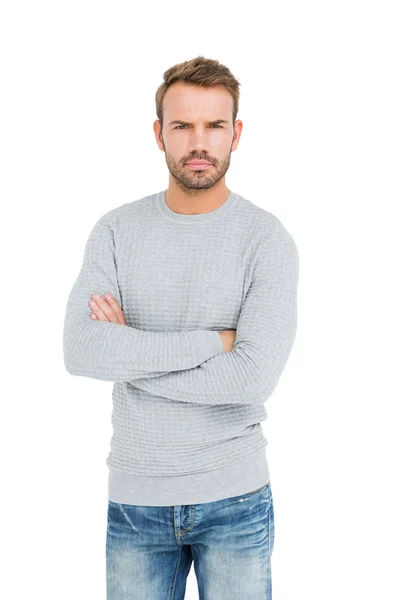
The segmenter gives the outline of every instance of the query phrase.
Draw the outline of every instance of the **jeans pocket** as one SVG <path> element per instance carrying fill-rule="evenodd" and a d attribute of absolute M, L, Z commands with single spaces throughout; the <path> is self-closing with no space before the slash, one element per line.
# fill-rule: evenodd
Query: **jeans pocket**
<path fill-rule="evenodd" d="M 270 487 L 270 482 L 268 482 L 268 483 L 257 489 L 252 491 L 245 494 L 243 494 L 247 496 L 252 495 L 258 493 L 262 491 L 268 487 Z"/>

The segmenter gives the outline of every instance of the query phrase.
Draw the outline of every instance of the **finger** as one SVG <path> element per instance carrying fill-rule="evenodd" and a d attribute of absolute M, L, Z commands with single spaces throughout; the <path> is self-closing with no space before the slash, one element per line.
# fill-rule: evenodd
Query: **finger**
<path fill-rule="evenodd" d="M 119 320 L 117 315 L 114 310 L 110 305 L 104 298 L 105 297 L 101 296 L 98 298 L 93 298 L 93 294 L 92 297 L 96 302 L 105 315 L 107 316 L 109 321 L 114 323 L 119 324 Z"/>
<path fill-rule="evenodd" d="M 108 316 L 104 313 L 96 301 L 92 300 L 88 303 L 91 309 L 97 318 L 97 320 L 105 321 L 109 321 L 109 320 Z"/>
<path fill-rule="evenodd" d="M 102 320 L 108 320 L 110 322 L 118 323 L 117 317 L 113 310 L 109 305 L 104 299 L 103 297 L 98 294 L 92 294 L 92 301 L 95 301 L 98 307 L 98 310 L 94 311 L 98 317 L 99 315 L 99 311 L 107 318 L 105 319 L 102 316 Z"/>
<path fill-rule="evenodd" d="M 117 301 L 111 294 L 107 293 L 104 297 L 107 302 L 111 307 L 117 316 L 118 320 L 119 323 L 125 325 L 126 323 L 125 319 L 124 314 L 118 302 Z"/>

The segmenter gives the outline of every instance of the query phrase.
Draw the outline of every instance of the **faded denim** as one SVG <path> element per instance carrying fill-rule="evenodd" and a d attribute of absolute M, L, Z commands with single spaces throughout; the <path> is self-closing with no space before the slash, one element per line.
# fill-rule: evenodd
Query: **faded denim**
<path fill-rule="evenodd" d="M 264 487 L 251 492 L 217 501 L 190 505 L 160 506 L 146 506 L 123 504 L 108 501 L 106 555 L 107 600 L 183 600 L 185 596 L 186 580 L 193 561 L 200 600 L 272 600 L 271 556 L 274 544 L 274 511 L 271 485 L 269 481 Z"/>

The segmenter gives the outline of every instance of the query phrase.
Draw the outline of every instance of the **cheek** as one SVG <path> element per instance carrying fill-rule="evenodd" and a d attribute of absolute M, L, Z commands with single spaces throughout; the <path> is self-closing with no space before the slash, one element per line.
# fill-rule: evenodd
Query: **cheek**
<path fill-rule="evenodd" d="M 189 154 L 188 146 L 181 142 L 174 144 L 168 144 L 166 154 L 166 158 L 169 163 L 174 165 L 174 166 L 182 168 L 184 160 Z"/>
<path fill-rule="evenodd" d="M 214 140 L 213 148 L 214 156 L 221 162 L 225 160 L 229 157 L 231 149 L 232 141 L 229 136 L 224 136 L 223 139 Z"/>

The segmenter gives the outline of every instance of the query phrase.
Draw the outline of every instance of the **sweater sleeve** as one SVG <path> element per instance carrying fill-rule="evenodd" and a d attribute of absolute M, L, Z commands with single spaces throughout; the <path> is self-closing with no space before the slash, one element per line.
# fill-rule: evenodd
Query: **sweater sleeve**
<path fill-rule="evenodd" d="M 268 233 L 259 244 L 249 287 L 241 308 L 237 324 L 235 342 L 232 351 L 219 354 L 195 367 L 166 374 L 156 379 L 138 379 L 131 384 L 154 395 L 174 400 L 204 404 L 251 404 L 264 403 L 272 394 L 282 373 L 291 351 L 297 328 L 297 296 L 299 261 L 297 246 L 289 232 L 285 228 L 277 217 Z"/>
<path fill-rule="evenodd" d="M 91 310 L 88 304 L 93 293 L 103 295 L 108 292 L 114 296 L 122 308 L 115 257 L 114 238 L 110 211 L 101 217 L 95 224 L 86 243 L 81 270 L 68 296 L 64 321 L 63 340 L 64 366 L 71 375 L 85 376 L 106 381 L 120 382 L 161 376 L 182 368 L 190 369 L 195 367 L 211 357 L 224 352 L 222 341 L 217 330 L 189 330 L 169 332 L 161 331 L 147 331 L 107 321 L 97 321 L 90 318 Z"/>

